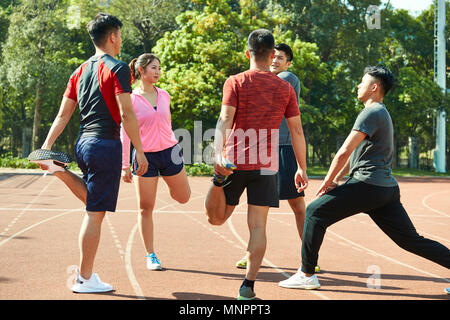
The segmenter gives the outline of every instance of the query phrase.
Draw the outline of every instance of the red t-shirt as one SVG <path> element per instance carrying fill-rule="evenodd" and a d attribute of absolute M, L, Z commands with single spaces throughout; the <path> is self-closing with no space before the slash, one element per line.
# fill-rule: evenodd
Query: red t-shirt
<path fill-rule="evenodd" d="M 224 155 L 227 159 L 236 164 L 238 170 L 252 170 L 267 169 L 278 172 L 278 132 L 283 116 L 288 118 L 300 115 L 295 91 L 290 84 L 269 71 L 261 71 L 249 70 L 242 73 L 229 77 L 226 81 L 223 88 L 223 105 L 235 107 L 236 111 L 233 122 L 232 128 L 225 145 Z"/>

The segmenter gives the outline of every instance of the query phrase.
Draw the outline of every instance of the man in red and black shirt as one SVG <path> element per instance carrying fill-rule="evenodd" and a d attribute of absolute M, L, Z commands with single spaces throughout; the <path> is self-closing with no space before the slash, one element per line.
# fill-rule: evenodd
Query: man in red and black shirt
<path fill-rule="evenodd" d="M 214 162 L 215 176 L 205 202 L 206 211 L 210 224 L 221 225 L 228 219 L 237 205 L 244 189 L 247 193 L 248 213 L 248 223 L 250 234 L 247 252 L 248 260 L 245 279 L 240 289 L 238 299 L 255 299 L 254 283 L 266 250 L 266 224 L 269 207 L 279 207 L 277 183 L 278 159 L 278 131 L 284 115 L 291 133 L 293 147 L 298 166 L 295 180 L 299 192 L 307 187 L 308 179 L 306 172 L 306 148 L 296 94 L 291 85 L 271 72 L 270 68 L 274 54 L 274 37 L 268 30 L 259 29 L 249 34 L 247 56 L 250 60 L 250 69 L 227 79 L 223 88 L 223 98 L 221 112 L 217 123 L 214 144 L 215 157 Z M 224 157 L 236 165 L 235 172 L 226 169 Z"/>
<path fill-rule="evenodd" d="M 137 152 L 138 174 L 144 174 L 148 165 L 142 148 L 137 121 L 130 98 L 131 89 L 130 72 L 128 65 L 113 58 L 120 53 L 122 22 L 117 18 L 100 12 L 88 25 L 88 31 L 96 49 L 96 54 L 77 68 L 70 78 L 57 116 L 42 147 L 44 149 L 50 150 L 55 141 L 64 129 L 78 104 L 80 112 L 80 132 L 76 147 L 76 157 L 78 165 L 83 173 L 83 179 L 63 168 L 52 172 L 65 183 L 76 196 L 86 204 L 86 213 L 80 233 L 80 269 L 71 291 L 84 293 L 93 292 L 104 292 L 113 290 L 112 286 L 101 281 L 97 274 L 93 273 L 93 265 L 100 237 L 101 225 L 106 211 L 115 212 L 121 176 L 121 157 L 120 124 L 122 123 Z"/>

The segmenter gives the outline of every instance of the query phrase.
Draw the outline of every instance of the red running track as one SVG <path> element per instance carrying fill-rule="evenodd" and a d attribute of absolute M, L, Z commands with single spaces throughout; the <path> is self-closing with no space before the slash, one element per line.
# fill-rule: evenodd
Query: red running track
<path fill-rule="evenodd" d="M 246 272 L 233 266 L 244 254 L 248 237 L 245 196 L 241 197 L 241 203 L 227 223 L 219 227 L 209 225 L 203 212 L 204 200 L 210 184 L 210 177 L 189 177 L 193 196 L 187 204 L 181 205 L 172 200 L 165 184 L 160 180 L 154 217 L 156 251 L 163 264 L 163 271 L 150 271 L 145 268 L 144 249 L 137 227 L 137 206 L 134 185 L 121 183 L 117 213 L 108 213 L 104 221 L 101 240 L 94 268 L 103 281 L 113 284 L 115 291 L 107 294 L 73 294 L 68 287 L 74 277 L 73 271 L 79 260 L 78 235 L 84 210 L 83 206 L 56 177 L 49 175 L 43 178 L 40 171 L 1 170 L 0 175 L 0 300 L 42 299 L 57 300 L 141 299 L 222 300 L 235 299 Z M 280 288 L 277 283 L 293 274 L 299 266 L 301 241 L 298 236 L 293 215 L 286 201 L 281 201 L 280 208 L 270 210 L 268 222 L 268 242 L 266 255 L 255 286 L 257 297 L 264 300 L 450 300 L 444 290 L 449 284 L 449 270 L 398 248 L 365 214 L 359 214 L 331 226 L 326 235 L 320 252 L 319 263 L 323 271 L 317 275 L 322 286 L 320 290 L 308 291 Z M 404 178 L 399 180 L 403 203 L 419 233 L 424 236 L 438 241 L 450 247 L 450 180 L 437 178 Z M 311 179 L 306 195 L 307 204 L 311 200 L 321 180 Z"/>

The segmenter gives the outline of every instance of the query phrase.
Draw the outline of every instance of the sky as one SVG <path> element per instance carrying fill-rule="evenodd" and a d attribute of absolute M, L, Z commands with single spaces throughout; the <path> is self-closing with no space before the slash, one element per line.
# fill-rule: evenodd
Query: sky
<path fill-rule="evenodd" d="M 433 0 L 390 0 L 391 5 L 395 8 L 398 9 L 404 9 L 409 10 L 411 14 L 418 13 L 424 10 L 424 9 L 428 9 L 431 4 L 432 4 Z M 387 0 L 385 0 L 382 2 L 387 3 Z"/>

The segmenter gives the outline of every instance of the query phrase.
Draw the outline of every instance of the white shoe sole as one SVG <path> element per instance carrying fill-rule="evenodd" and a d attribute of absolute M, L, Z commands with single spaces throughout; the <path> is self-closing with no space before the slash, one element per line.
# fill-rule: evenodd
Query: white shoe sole
<path fill-rule="evenodd" d="M 320 284 L 318 285 L 305 285 L 287 284 L 279 283 L 280 288 L 281 287 L 293 289 L 299 289 L 312 290 L 320 288 Z"/>
<path fill-rule="evenodd" d="M 160 266 L 147 266 L 147 269 L 153 271 L 158 271 L 162 270 L 162 267 Z"/>
<path fill-rule="evenodd" d="M 89 288 L 84 287 L 75 285 L 70 289 L 75 293 L 102 293 L 114 291 L 113 287 L 101 289 Z"/>

